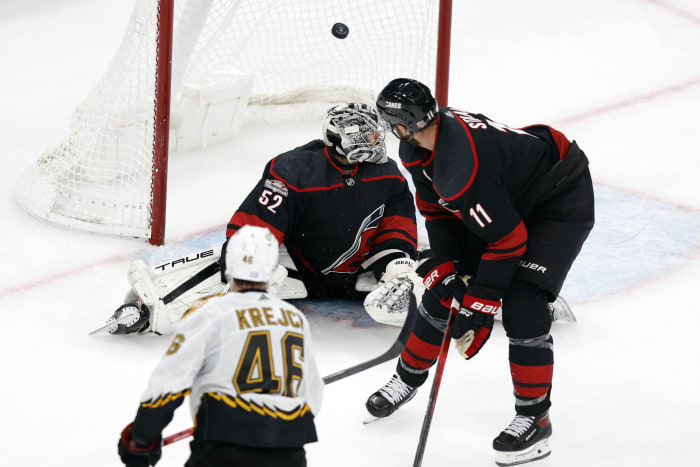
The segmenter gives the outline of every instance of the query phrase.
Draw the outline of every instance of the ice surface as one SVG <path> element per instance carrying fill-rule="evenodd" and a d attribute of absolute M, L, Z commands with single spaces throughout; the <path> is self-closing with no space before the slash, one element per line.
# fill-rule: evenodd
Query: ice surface
<path fill-rule="evenodd" d="M 554 427 L 553 454 L 537 464 L 544 467 L 696 465 L 695 443 L 698 434 L 700 349 L 696 343 L 700 320 L 696 291 L 700 277 L 700 152 L 697 139 L 700 132 L 700 4 L 695 0 L 500 1 L 496 2 L 454 1 L 450 103 L 515 126 L 544 122 L 558 127 L 588 153 L 596 186 L 598 223 L 563 289 L 579 320 L 575 325 L 555 324 L 553 331 L 556 357 L 552 415 Z M 0 146 L 4 163 L 0 176 L 0 213 L 3 218 L 0 279 L 0 314 L 5 332 L 0 342 L 2 421 L 0 425 L 0 466 L 117 466 L 117 433 L 133 416 L 148 375 L 168 343 L 158 336 L 86 336 L 106 319 L 126 292 L 126 267 L 137 256 L 153 262 L 221 241 L 225 224 L 270 157 L 319 135 L 318 123 L 294 122 L 285 127 L 245 126 L 239 139 L 203 153 L 178 154 L 170 160 L 166 247 L 158 249 L 139 242 L 90 235 L 57 228 L 27 216 L 14 204 L 13 191 L 18 174 L 65 133 L 69 114 L 97 80 L 119 44 L 132 3 L 121 0 L 7 1 L 0 3 Z M 497 324 L 492 339 L 476 358 L 466 363 L 451 353 L 447 365 L 423 466 L 493 465 L 490 441 L 513 417 L 505 331 Z M 310 466 L 405 466 L 411 464 L 427 399 L 427 388 L 389 420 L 362 426 L 364 399 L 390 377 L 394 363 L 389 363 L 327 387 L 325 404 L 317 420 L 320 442 L 306 447 Z M 374 325 L 354 303 L 304 302 L 312 323 L 322 373 L 327 374 L 380 353 L 389 346 L 398 329 Z M 160 466 L 182 465 L 189 454 L 186 441 L 166 448 Z M 192 423 L 186 410 L 180 410 L 165 434 L 182 430 Z M 381 60 L 381 43 L 373 55 Z"/>

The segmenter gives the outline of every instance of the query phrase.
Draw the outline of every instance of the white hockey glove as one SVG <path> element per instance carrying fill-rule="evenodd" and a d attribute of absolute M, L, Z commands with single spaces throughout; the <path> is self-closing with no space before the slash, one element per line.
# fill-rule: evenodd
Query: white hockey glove
<path fill-rule="evenodd" d="M 388 263 L 384 274 L 379 281 L 376 289 L 371 292 L 365 297 L 364 306 L 367 312 L 375 321 L 385 324 L 396 326 L 402 326 L 408 311 L 410 294 L 416 289 L 424 290 L 421 279 L 415 274 L 414 267 L 415 261 L 408 258 L 398 258 Z"/>

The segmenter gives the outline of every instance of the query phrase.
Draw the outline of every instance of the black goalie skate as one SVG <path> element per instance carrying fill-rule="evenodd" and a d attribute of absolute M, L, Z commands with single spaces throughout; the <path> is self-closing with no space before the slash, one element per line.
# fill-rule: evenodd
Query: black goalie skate
<path fill-rule="evenodd" d="M 500 466 L 510 466 L 534 461 L 548 456 L 552 452 L 548 441 L 552 433 L 552 429 L 548 413 L 544 413 L 536 417 L 520 415 L 516 415 L 508 427 L 503 430 L 493 442 L 493 447 L 496 452 L 496 464 Z"/>
<path fill-rule="evenodd" d="M 138 303 L 125 303 L 118 308 L 104 325 L 88 334 L 93 335 L 103 332 L 107 332 L 111 334 L 128 334 L 140 332 L 146 330 L 150 325 L 149 319 L 150 317 L 150 311 L 145 305 Z"/>
<path fill-rule="evenodd" d="M 415 396 L 417 389 L 404 383 L 398 375 L 394 374 L 388 383 L 370 396 L 366 403 L 366 408 L 372 416 L 379 418 L 387 417 L 397 410 L 401 406 L 410 400 Z"/>

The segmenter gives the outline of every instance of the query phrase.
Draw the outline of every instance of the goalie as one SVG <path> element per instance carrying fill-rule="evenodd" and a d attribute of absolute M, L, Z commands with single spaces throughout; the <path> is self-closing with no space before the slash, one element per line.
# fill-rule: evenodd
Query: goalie
<path fill-rule="evenodd" d="M 131 263 L 128 276 L 131 288 L 123 304 L 109 320 L 107 330 L 114 334 L 153 332 L 159 334 L 170 333 L 173 325 L 196 300 L 223 291 L 226 284 L 221 274 L 225 269 L 224 259 L 228 239 L 244 225 L 267 227 L 281 244 L 280 265 L 273 275 L 273 291 L 282 299 L 329 297 L 364 300 L 365 308 L 373 319 L 386 324 L 402 325 L 414 284 L 413 264 L 417 248 L 417 232 L 413 199 L 407 183 L 394 161 L 387 158 L 383 132 L 375 109 L 363 104 L 344 104 L 329 109 L 323 125 L 323 140 L 315 140 L 278 156 L 268 162 L 260 179 L 232 217 L 226 229 L 227 241 L 221 246 L 153 267 L 140 260 Z"/>

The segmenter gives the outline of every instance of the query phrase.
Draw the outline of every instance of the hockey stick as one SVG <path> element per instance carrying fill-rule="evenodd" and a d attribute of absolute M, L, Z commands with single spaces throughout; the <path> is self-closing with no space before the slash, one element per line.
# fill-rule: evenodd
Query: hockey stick
<path fill-rule="evenodd" d="M 323 377 L 324 384 L 329 384 L 361 372 L 399 356 L 405 345 L 412 331 L 418 313 L 415 296 L 411 293 L 407 317 L 395 341 L 388 350 L 378 356 L 366 361 L 336 372 L 330 375 Z M 193 434 L 193 427 L 164 438 L 163 446 L 167 445 L 188 437 Z"/>
<path fill-rule="evenodd" d="M 427 439 L 435 407 L 439 389 L 446 361 L 450 343 L 449 327 L 449 320 L 446 327 L 435 371 L 433 382 L 430 393 L 428 405 L 424 418 L 420 434 L 419 441 L 414 459 L 413 467 L 420 467 L 421 465 L 427 442 Z"/>
<path fill-rule="evenodd" d="M 187 429 L 164 438 L 162 445 L 165 446 L 186 438 L 192 436 L 194 428 Z"/>
<path fill-rule="evenodd" d="M 323 383 L 328 384 L 353 375 L 398 357 L 405 346 L 412 331 L 417 315 L 417 308 L 415 295 L 411 294 L 407 315 L 399 334 L 394 342 L 389 349 L 380 355 L 369 360 L 331 374 L 323 377 Z"/>

